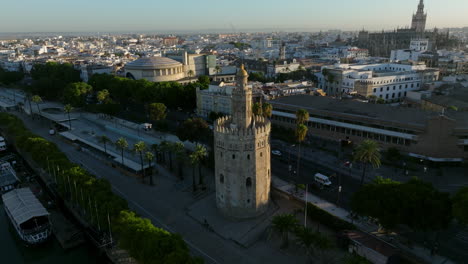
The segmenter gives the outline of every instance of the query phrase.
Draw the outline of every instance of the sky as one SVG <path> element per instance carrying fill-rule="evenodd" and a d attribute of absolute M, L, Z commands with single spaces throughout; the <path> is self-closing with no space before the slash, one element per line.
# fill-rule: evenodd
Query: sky
<path fill-rule="evenodd" d="M 315 31 L 332 29 L 353 30 L 363 29 L 378 30 L 409 26 L 411 21 L 411 15 L 416 11 L 419 0 L 238 0 L 232 1 L 218 0 L 76 0 L 0 0 L 0 33 L 15 32 L 136 32 L 205 31 L 214 30 L 229 33 L 244 31 Z M 428 16 L 427 27 L 468 27 L 468 0 L 424 0 Z"/>

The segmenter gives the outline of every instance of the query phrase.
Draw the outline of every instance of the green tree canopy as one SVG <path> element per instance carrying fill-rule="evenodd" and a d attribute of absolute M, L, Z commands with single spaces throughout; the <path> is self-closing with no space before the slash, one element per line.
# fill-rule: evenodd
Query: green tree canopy
<path fill-rule="evenodd" d="M 183 124 L 179 126 L 176 133 L 180 140 L 185 141 L 187 140 L 191 142 L 200 142 L 203 140 L 209 139 L 212 133 L 207 124 L 206 121 L 200 118 L 190 118 L 183 122 Z"/>
<path fill-rule="evenodd" d="M 67 85 L 64 91 L 64 99 L 65 103 L 70 104 L 73 106 L 77 107 L 84 106 L 86 101 L 86 96 L 90 94 L 93 90 L 91 86 L 86 83 L 82 82 L 78 82 L 76 83 L 71 83 Z"/>
<path fill-rule="evenodd" d="M 150 119 L 153 121 L 160 121 L 165 119 L 167 114 L 167 110 L 166 106 L 162 103 L 153 103 L 148 106 L 149 110 Z"/>

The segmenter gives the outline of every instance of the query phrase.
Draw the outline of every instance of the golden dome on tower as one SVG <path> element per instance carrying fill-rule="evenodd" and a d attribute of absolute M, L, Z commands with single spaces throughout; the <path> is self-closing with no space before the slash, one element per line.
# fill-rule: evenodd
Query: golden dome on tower
<path fill-rule="evenodd" d="M 245 77 L 249 75 L 248 74 L 246 70 L 245 69 L 244 64 L 241 64 L 240 68 L 237 73 L 237 76 L 241 77 Z"/>

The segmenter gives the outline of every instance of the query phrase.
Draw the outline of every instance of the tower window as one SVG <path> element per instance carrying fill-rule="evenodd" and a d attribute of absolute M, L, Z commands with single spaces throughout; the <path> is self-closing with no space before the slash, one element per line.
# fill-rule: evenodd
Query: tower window
<path fill-rule="evenodd" d="M 250 203 L 250 199 L 247 199 L 247 203 Z"/>
<path fill-rule="evenodd" d="M 235 159 L 235 155 L 233 153 L 232 158 L 233 159 Z"/>
<path fill-rule="evenodd" d="M 248 160 L 250 160 L 250 154 L 248 154 L 247 157 Z"/>
<path fill-rule="evenodd" d="M 220 178 L 220 183 L 224 183 L 224 175 L 222 174 L 220 174 L 219 180 Z"/>
<path fill-rule="evenodd" d="M 252 186 L 252 180 L 250 177 L 246 179 L 246 187 L 248 187 L 248 188 Z"/>
<path fill-rule="evenodd" d="M 263 157 L 263 153 L 261 151 L 260 153 L 260 157 Z"/>

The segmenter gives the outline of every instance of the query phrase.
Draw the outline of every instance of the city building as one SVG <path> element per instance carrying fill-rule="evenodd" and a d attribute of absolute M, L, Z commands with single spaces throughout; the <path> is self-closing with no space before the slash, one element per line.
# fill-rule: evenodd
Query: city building
<path fill-rule="evenodd" d="M 435 162 L 462 162 L 468 158 L 468 112 L 446 111 L 441 113 L 421 110 L 416 108 L 391 106 L 382 104 L 364 103 L 355 101 L 305 95 L 285 97 L 270 101 L 273 107 L 272 124 L 294 130 L 296 126 L 295 114 L 298 109 L 306 109 L 310 113 L 308 136 L 338 142 L 351 141 L 355 146 L 368 138 L 379 143 L 383 150 L 393 147 L 410 156 Z"/>
<path fill-rule="evenodd" d="M 439 71 L 435 69 L 429 68 L 424 64 L 381 63 L 379 64 L 336 64 L 333 66 L 326 66 L 322 67 L 322 71 L 316 74 L 318 81 L 318 88 L 324 90 L 327 94 L 336 96 L 347 93 L 349 94 L 356 93 L 365 97 L 368 97 L 372 95 L 387 101 L 397 101 L 404 98 L 408 91 L 420 90 L 424 84 L 437 81 L 439 77 Z"/>
<path fill-rule="evenodd" d="M 175 46 L 179 43 L 179 39 L 176 37 L 165 37 L 162 42 L 164 46 Z"/>
<path fill-rule="evenodd" d="M 279 74 L 282 73 L 289 73 L 298 70 L 300 66 L 301 67 L 300 63 L 295 59 L 291 59 L 293 60 L 280 60 L 276 63 L 270 64 L 267 67 L 267 72 L 266 76 L 269 77 L 275 77 Z"/>
<path fill-rule="evenodd" d="M 227 217 L 237 219 L 243 219 L 256 217 L 266 212 L 269 206 L 271 177 L 270 164 L 270 134 L 271 126 L 270 121 L 262 117 L 252 115 L 252 88 L 247 84 L 248 74 L 242 65 L 237 75 L 237 86 L 232 95 L 232 116 L 224 117 L 216 120 L 214 130 L 216 194 L 216 206 Z"/>
<path fill-rule="evenodd" d="M 432 47 L 444 48 L 452 45 L 449 41 L 449 33 L 443 34 L 436 29 L 431 32 L 425 30 L 427 14 L 424 13 L 424 5 L 423 0 L 421 0 L 419 4 L 417 13 L 413 15 L 411 28 L 399 28 L 393 31 L 381 32 L 375 32 L 373 33 L 363 30 L 359 32 L 357 43 L 356 43 L 358 47 L 369 49 L 371 56 L 389 57 L 392 50 L 406 49 L 414 38 L 420 38 L 429 39 Z"/>
<path fill-rule="evenodd" d="M 411 41 L 409 49 L 399 50 L 393 50 L 391 51 L 390 60 L 391 62 L 410 61 L 419 61 L 419 56 L 429 50 L 430 50 L 430 43 L 429 39 L 415 39 Z"/>
<path fill-rule="evenodd" d="M 218 85 L 209 85 L 209 88 L 204 90 L 197 89 L 197 115 L 204 118 L 208 118 L 212 112 L 228 115 L 232 114 L 231 110 L 232 106 L 231 104 L 233 92 L 236 88 L 235 84 L 222 82 Z M 263 96 L 262 94 L 262 90 L 257 88 L 252 85 L 248 85 L 252 87 L 252 98 L 253 102 L 261 102 Z"/>
<path fill-rule="evenodd" d="M 166 57 L 145 57 L 136 60 L 125 65 L 125 76 L 132 79 L 136 80 L 143 79 L 154 82 L 173 81 L 177 81 L 185 78 L 184 67 L 182 63 Z"/>

